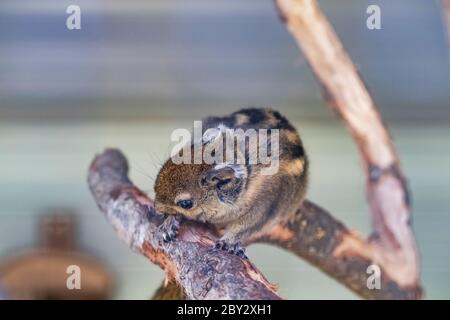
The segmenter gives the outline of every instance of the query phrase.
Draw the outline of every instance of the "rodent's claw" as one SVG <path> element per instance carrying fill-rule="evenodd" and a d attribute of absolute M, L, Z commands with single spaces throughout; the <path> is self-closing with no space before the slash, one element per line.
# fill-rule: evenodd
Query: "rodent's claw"
<path fill-rule="evenodd" d="M 230 254 L 232 254 L 245 259 L 248 259 L 246 255 L 245 254 L 245 248 L 241 246 L 239 242 L 233 244 L 229 244 L 224 240 L 219 240 L 214 244 L 214 249 L 219 249 L 225 251 L 226 251 Z"/>
<path fill-rule="evenodd" d="M 245 248 L 242 247 L 240 248 L 237 250 L 236 250 L 235 254 L 240 257 L 245 259 L 249 259 L 248 258 L 245 253 Z"/>
<path fill-rule="evenodd" d="M 176 237 L 176 233 L 174 231 L 170 230 L 166 231 L 168 232 L 164 232 L 162 238 L 163 236 L 163 241 L 166 243 L 173 241 Z"/>
<path fill-rule="evenodd" d="M 245 254 L 245 248 L 240 245 L 240 243 L 237 243 L 232 246 L 231 245 L 228 251 L 231 254 L 233 254 L 245 259 L 248 259 L 246 255 Z"/>
<path fill-rule="evenodd" d="M 228 250 L 228 244 L 223 240 L 219 240 L 215 243 L 214 247 L 215 249 L 226 250 L 224 251 Z"/>
<path fill-rule="evenodd" d="M 159 227 L 159 239 L 160 237 L 159 243 L 161 246 L 162 242 L 167 243 L 174 241 L 177 237 L 180 226 L 181 219 L 177 216 L 169 215 Z"/>

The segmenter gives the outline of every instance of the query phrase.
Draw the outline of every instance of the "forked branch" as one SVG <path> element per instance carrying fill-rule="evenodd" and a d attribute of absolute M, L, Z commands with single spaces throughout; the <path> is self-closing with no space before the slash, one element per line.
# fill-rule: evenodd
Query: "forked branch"
<path fill-rule="evenodd" d="M 325 97 L 330 106 L 340 114 L 347 126 L 360 151 L 367 178 L 367 196 L 371 211 L 373 233 L 369 240 L 365 241 L 349 232 L 343 235 L 341 243 L 332 251 L 335 257 L 362 257 L 381 267 L 384 275 L 390 277 L 401 289 L 417 293 L 413 297 L 421 297 L 419 258 L 411 225 L 410 205 L 406 181 L 399 164 L 399 160 L 388 132 L 382 122 L 376 106 L 350 58 L 320 8 L 316 0 L 275 0 L 280 15 L 294 39 L 303 52 L 312 69 L 323 89 Z"/>
<path fill-rule="evenodd" d="M 442 8 L 444 24 L 445 24 L 447 37 L 448 41 L 448 45 L 450 46 L 450 0 L 442 0 Z"/>
<path fill-rule="evenodd" d="M 367 240 L 349 230 L 323 209 L 309 201 L 300 204 L 294 219 L 283 221 L 266 233 L 255 236 L 252 242 L 265 242 L 277 245 L 307 260 L 364 298 L 381 299 L 416 299 L 422 296 L 419 274 L 420 269 L 418 255 L 410 222 L 410 207 L 405 177 L 400 168 L 399 161 L 390 137 L 382 122 L 376 107 L 355 67 L 315 0 L 275 0 L 278 10 L 287 27 L 302 50 L 324 90 L 325 96 L 331 107 L 341 115 L 360 150 L 367 179 L 367 193 L 373 224 L 373 233 Z M 165 246 L 159 245 L 156 234 L 161 218 L 153 211 L 153 202 L 129 181 L 127 174 L 127 164 L 123 155 L 117 150 L 108 150 L 94 159 L 89 171 L 89 185 L 98 204 L 119 235 L 134 250 L 140 252 L 164 269 L 169 279 L 174 280 L 183 290 L 188 298 L 197 299 L 219 298 L 226 299 L 275 299 L 279 298 L 274 288 L 254 266 L 247 260 L 209 249 L 217 238 L 207 227 L 194 223 L 184 223 L 175 243 Z M 382 272 L 380 289 L 369 289 L 367 285 L 367 266 L 377 264 Z"/>
<path fill-rule="evenodd" d="M 167 282 L 176 281 L 189 299 L 279 299 L 274 286 L 270 284 L 258 270 L 248 261 L 220 250 L 211 250 L 216 238 L 204 225 L 193 223 L 183 223 L 176 241 L 168 244 L 160 243 L 158 228 L 162 221 L 162 217 L 155 212 L 152 200 L 130 182 L 128 178 L 128 167 L 126 159 L 120 151 L 110 149 L 95 158 L 90 167 L 88 175 L 88 183 L 91 191 L 100 209 L 112 225 L 119 237 L 129 245 L 131 249 L 142 254 L 154 263 L 160 266 L 166 273 Z"/>

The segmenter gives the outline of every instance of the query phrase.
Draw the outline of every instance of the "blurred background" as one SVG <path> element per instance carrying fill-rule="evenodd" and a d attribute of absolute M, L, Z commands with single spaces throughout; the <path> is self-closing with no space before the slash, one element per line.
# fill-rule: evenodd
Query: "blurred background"
<path fill-rule="evenodd" d="M 132 181 L 153 196 L 153 182 L 159 167 L 169 154 L 171 131 L 176 128 L 191 128 L 193 121 L 208 115 L 226 114 L 246 106 L 269 106 L 283 112 L 298 128 L 305 142 L 312 164 L 309 198 L 330 210 L 350 227 L 367 234 L 370 224 L 364 190 L 364 180 L 357 151 L 344 127 L 324 103 L 319 87 L 305 60 L 276 14 L 272 0 L 146 0 L 1 0 L 0 5 L 0 266 L 22 252 L 39 245 L 39 222 L 50 212 L 63 208 L 72 212 L 78 222 L 77 247 L 99 261 L 110 271 L 115 284 L 109 297 L 124 299 L 148 299 L 163 280 L 163 272 L 143 257 L 134 253 L 117 237 L 96 206 L 86 184 L 87 168 L 94 155 L 107 147 L 121 148 L 130 160 Z M 423 262 L 422 278 L 427 298 L 450 299 L 450 55 L 439 1 L 419 0 L 321 0 L 320 4 L 364 78 L 393 136 L 413 193 L 414 227 Z M 250 257 L 271 282 L 279 284 L 282 297 L 294 299 L 355 299 L 354 294 L 303 261 L 279 249 L 263 245 L 254 245 L 249 250 Z M 367 30 L 366 25 L 366 7 L 375 3 L 381 7 L 382 30 Z M 71 3 L 81 6 L 81 30 L 68 30 L 66 9 Z"/>

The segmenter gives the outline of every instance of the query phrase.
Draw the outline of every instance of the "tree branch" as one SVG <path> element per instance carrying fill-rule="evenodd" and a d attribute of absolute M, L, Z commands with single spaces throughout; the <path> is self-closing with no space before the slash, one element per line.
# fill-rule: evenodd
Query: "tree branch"
<path fill-rule="evenodd" d="M 442 7 L 444 23 L 446 27 L 446 31 L 448 39 L 448 43 L 450 46 L 450 0 L 442 0 Z"/>
<path fill-rule="evenodd" d="M 279 299 L 275 286 L 271 285 L 259 271 L 249 261 L 219 250 L 211 250 L 216 239 L 209 229 L 199 223 L 189 222 L 182 223 L 176 242 L 161 245 L 158 236 L 158 227 L 163 219 L 154 210 L 153 203 L 145 194 L 132 184 L 128 178 L 128 166 L 125 158 L 120 151 L 110 149 L 101 154 L 94 159 L 89 169 L 88 182 L 91 191 L 100 209 L 105 215 L 121 239 L 127 243 L 133 250 L 141 253 L 164 270 L 169 281 L 175 280 L 183 289 L 187 297 L 191 299 Z"/>
<path fill-rule="evenodd" d="M 341 240 L 333 251 L 333 256 L 342 258 L 347 257 L 369 260 L 383 268 L 383 274 L 388 276 L 400 288 L 406 292 L 416 292 L 411 296 L 417 298 L 421 296 L 419 259 L 414 237 L 411 229 L 410 206 L 406 181 L 400 167 L 398 158 L 389 135 L 382 122 L 376 107 L 356 69 L 331 26 L 321 11 L 316 0 L 276 0 L 277 8 L 282 19 L 304 54 L 323 89 L 325 97 L 330 106 L 342 117 L 359 149 L 367 177 L 367 195 L 372 215 L 373 235 L 366 241 L 349 232 L 341 233 Z"/>
<path fill-rule="evenodd" d="M 107 150 L 94 159 L 89 171 L 88 182 L 97 203 L 120 237 L 134 250 L 141 253 L 164 269 L 170 282 L 158 290 L 158 296 L 174 296 L 176 286 L 170 283 L 174 281 L 183 288 L 188 298 L 195 299 L 221 298 L 236 299 L 257 299 L 278 298 L 272 285 L 246 260 L 221 252 L 213 252 L 209 249 L 217 238 L 205 225 L 185 221 L 182 225 L 179 236 L 174 244 L 163 246 L 159 245 L 156 235 L 158 225 L 162 222 L 162 218 L 154 212 L 152 201 L 128 180 L 127 173 L 128 169 L 126 159 L 118 150 Z M 421 293 L 414 288 L 409 289 L 400 288 L 397 283 L 387 276 L 383 276 L 381 290 L 369 290 L 366 285 L 367 276 L 366 269 L 374 260 L 370 251 L 362 255 L 355 254 L 346 256 L 337 255 L 336 251 L 348 237 L 362 247 L 366 246 L 364 240 L 347 230 L 344 225 L 335 219 L 326 211 L 309 201 L 304 201 L 294 219 L 283 222 L 264 234 L 255 235 L 251 242 L 264 242 L 277 245 L 305 259 L 365 298 L 387 299 L 392 298 L 415 298 Z"/>
<path fill-rule="evenodd" d="M 367 241 L 348 229 L 323 209 L 309 201 L 303 202 L 293 219 L 281 223 L 265 234 L 254 235 L 252 242 L 266 242 L 280 246 L 307 260 L 363 297 L 381 299 L 416 299 L 422 296 L 419 275 L 419 259 L 410 223 L 410 209 L 406 181 L 400 168 L 398 158 L 389 135 L 381 120 L 375 105 L 357 71 L 315 0 L 275 0 L 280 15 L 304 53 L 323 88 L 327 101 L 342 117 L 360 150 L 367 177 L 367 195 L 372 214 L 373 234 Z M 167 246 L 159 245 L 155 235 L 162 218 L 154 213 L 152 201 L 127 179 L 127 162 L 118 150 L 108 150 L 94 160 L 89 173 L 89 185 L 99 206 L 119 234 L 134 250 L 142 253 L 165 270 L 169 279 L 174 279 L 184 290 L 188 298 L 197 299 L 215 298 L 242 299 L 279 298 L 274 289 L 250 262 L 221 252 L 213 252 L 208 250 L 216 238 L 207 227 L 193 222 L 183 223 L 177 242 Z M 380 289 L 370 290 L 367 286 L 367 266 L 377 264 L 382 270 L 382 284 Z"/>
<path fill-rule="evenodd" d="M 298 210 L 294 219 L 282 222 L 267 233 L 258 236 L 253 239 L 254 242 L 264 242 L 276 245 L 289 251 L 304 259 L 320 269 L 362 297 L 369 299 L 418 299 L 422 293 L 419 287 L 403 288 L 384 270 L 384 266 L 380 265 L 382 272 L 380 289 L 369 289 L 367 282 L 369 275 L 366 270 L 369 266 L 378 262 L 376 254 L 369 243 L 356 233 L 349 230 L 325 210 L 310 201 L 305 200 Z M 352 246 L 358 249 L 343 255 L 340 251 L 347 241 L 352 241 Z"/>

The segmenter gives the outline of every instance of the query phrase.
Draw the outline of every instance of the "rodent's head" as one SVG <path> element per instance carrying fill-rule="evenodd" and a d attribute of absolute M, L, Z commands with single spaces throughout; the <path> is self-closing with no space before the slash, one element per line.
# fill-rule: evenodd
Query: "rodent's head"
<path fill-rule="evenodd" d="M 245 188 L 247 177 L 247 170 L 245 166 L 240 165 L 216 164 L 218 165 L 202 164 L 174 164 L 170 158 L 162 167 L 157 177 L 155 184 L 155 207 L 158 212 L 166 214 L 181 214 L 190 219 L 215 223 L 226 222 L 228 212 Z"/>

